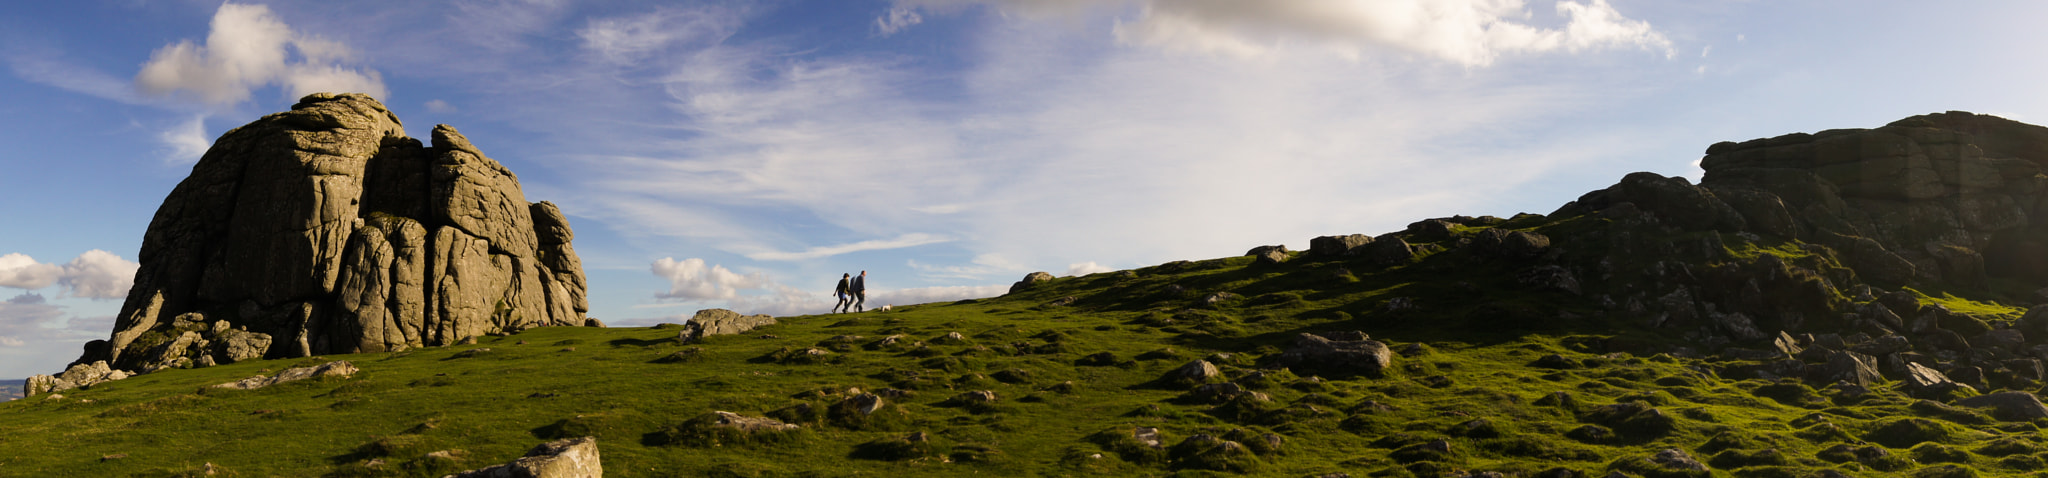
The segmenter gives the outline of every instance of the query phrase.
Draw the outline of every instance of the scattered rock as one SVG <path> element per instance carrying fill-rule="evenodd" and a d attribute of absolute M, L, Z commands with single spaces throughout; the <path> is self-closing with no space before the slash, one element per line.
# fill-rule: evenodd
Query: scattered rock
<path fill-rule="evenodd" d="M 1975 389 L 1968 385 L 1957 383 L 1938 371 L 1918 363 L 1906 362 L 1904 366 L 1906 371 L 1903 384 L 1914 396 L 1927 397 L 1945 395 L 1951 391 L 1963 388 Z"/>
<path fill-rule="evenodd" d="M 90 364 L 75 364 L 55 376 L 43 375 L 36 375 L 26 378 L 24 396 L 32 396 L 40 394 L 70 390 L 76 388 L 88 388 L 96 384 L 128 378 L 131 375 L 123 371 L 111 369 L 106 361 L 96 361 Z"/>
<path fill-rule="evenodd" d="M 1220 369 L 1210 362 L 1203 360 L 1195 360 L 1185 364 L 1166 374 L 1161 380 L 1166 384 L 1181 386 L 1191 386 L 1221 379 L 1223 375 Z"/>
<path fill-rule="evenodd" d="M 587 327 L 606 328 L 607 326 L 604 322 L 594 317 L 586 317 L 583 325 Z"/>
<path fill-rule="evenodd" d="M 291 368 L 269 377 L 260 376 L 252 377 L 235 382 L 213 385 L 212 388 L 220 388 L 250 390 L 257 389 L 280 383 L 328 377 L 338 377 L 345 378 L 351 376 L 359 370 L 349 361 L 335 361 L 309 367 Z"/>
<path fill-rule="evenodd" d="M 1252 248 L 1245 253 L 1246 256 L 1263 256 L 1275 252 L 1280 253 L 1283 257 L 1290 252 L 1284 245 L 1266 245 Z"/>
<path fill-rule="evenodd" d="M 445 478 L 600 478 L 604 475 L 595 436 L 558 440 L 537 446 L 518 459 L 510 463 L 453 474 Z"/>

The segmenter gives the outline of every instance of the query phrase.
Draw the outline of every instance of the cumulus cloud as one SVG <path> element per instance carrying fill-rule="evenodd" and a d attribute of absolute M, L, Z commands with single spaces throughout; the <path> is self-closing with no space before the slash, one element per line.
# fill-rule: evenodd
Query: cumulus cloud
<path fill-rule="evenodd" d="M 877 32 L 882 36 L 889 36 L 922 22 L 923 18 L 913 9 L 899 6 L 890 9 L 885 15 L 879 16 L 874 21 Z"/>
<path fill-rule="evenodd" d="M 1117 38 L 1127 42 L 1164 48 L 1254 57 L 1294 42 L 1324 47 L 1354 58 L 1367 49 L 1391 47 L 1467 66 L 1486 66 L 1505 53 L 1564 51 L 1574 52 L 1603 48 L 1639 48 L 1671 54 L 1671 42 L 1645 22 L 1627 18 L 1603 0 L 1555 2 L 1554 9 L 1568 21 L 1562 28 L 1547 29 L 1516 21 L 1527 12 L 1523 0 L 1370 0 L 1247 2 L 1232 0 L 1146 1 L 1139 19 L 1116 26 Z"/>
<path fill-rule="evenodd" d="M 133 278 L 139 267 L 138 263 L 128 261 L 106 251 L 95 249 L 82 254 L 63 266 L 64 274 L 59 280 L 59 284 L 68 296 L 101 299 L 125 298 L 133 284 Z"/>
<path fill-rule="evenodd" d="M 56 282 L 63 274 L 63 267 L 55 265 L 39 263 L 29 256 L 18 253 L 11 253 L 0 257 L 0 287 L 6 287 L 32 290 L 48 287 Z"/>
<path fill-rule="evenodd" d="M 132 286 L 134 273 L 139 269 L 139 265 L 102 250 L 94 249 L 86 252 L 63 265 L 39 263 L 29 256 L 18 253 L 11 253 L 0 257 L 0 287 L 34 290 L 58 285 L 60 297 L 78 297 L 98 299 L 111 299 L 124 298 Z M 35 294 L 35 299 L 40 301 L 40 296 Z"/>
<path fill-rule="evenodd" d="M 1079 276 L 1097 273 L 1116 271 L 1116 269 L 1101 265 L 1095 262 L 1091 261 L 1082 263 L 1070 264 L 1066 276 Z"/>
<path fill-rule="evenodd" d="M 208 37 L 201 43 L 183 40 L 156 50 L 135 78 L 136 85 L 147 93 L 158 95 L 187 92 L 203 103 L 215 105 L 231 105 L 248 99 L 253 89 L 273 85 L 281 86 L 292 98 L 314 92 L 359 92 L 382 98 L 387 94 L 379 72 L 342 66 L 353 59 L 353 52 L 339 43 L 295 32 L 275 16 L 267 6 L 223 3 L 212 18 Z"/>
<path fill-rule="evenodd" d="M 762 273 L 739 274 L 720 265 L 710 264 L 699 258 L 690 258 L 678 261 L 672 258 L 662 258 L 651 265 L 654 275 L 670 280 L 672 287 L 667 293 L 656 294 L 658 298 L 693 300 L 729 300 L 737 297 L 740 291 L 767 289 L 775 284 Z"/>

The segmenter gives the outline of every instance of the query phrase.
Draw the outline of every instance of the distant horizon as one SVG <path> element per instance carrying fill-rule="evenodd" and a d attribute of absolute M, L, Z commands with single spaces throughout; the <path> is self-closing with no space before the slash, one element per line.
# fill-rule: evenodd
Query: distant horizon
<path fill-rule="evenodd" d="M 707 307 L 784 316 L 826 312 L 840 273 L 870 270 L 871 304 L 899 305 L 998 295 L 1031 271 L 1070 275 L 1234 255 L 1258 244 L 1303 247 L 1312 236 L 1390 232 L 1420 218 L 1543 213 L 1638 170 L 1698 179 L 1700 155 L 1710 144 L 1840 128 L 1872 128 L 1909 116 L 1960 109 L 2032 123 L 2048 120 L 2048 63 L 1989 46 L 2048 44 L 2048 32 L 2033 25 L 2048 5 L 2012 0 L 1950 4 L 1881 2 L 1846 10 L 1822 3 L 1599 0 L 1266 2 L 1253 5 L 1153 0 L 815 0 L 761 4 L 644 1 L 518 4 L 179 0 L 106 4 L 19 2 L 0 6 L 0 143 L 0 201 L 18 205 L 0 229 L 0 377 L 58 373 L 88 340 L 106 339 L 131 283 L 144 231 L 166 196 L 219 135 L 318 91 L 366 91 L 388 105 L 415 138 L 448 123 L 518 175 L 528 200 L 555 202 L 569 218 L 590 285 L 591 316 L 618 326 L 675 322 Z"/>

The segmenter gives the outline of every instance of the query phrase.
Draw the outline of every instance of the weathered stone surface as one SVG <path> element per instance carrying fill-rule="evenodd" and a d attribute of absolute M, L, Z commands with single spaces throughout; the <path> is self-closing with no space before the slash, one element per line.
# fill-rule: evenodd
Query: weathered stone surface
<path fill-rule="evenodd" d="M 1016 293 L 1030 288 L 1040 283 L 1053 280 L 1054 276 L 1047 272 L 1040 271 L 1027 274 L 1024 278 L 1017 282 L 1009 289 L 1009 293 Z"/>
<path fill-rule="evenodd" d="M 604 475 L 596 437 L 582 437 L 558 440 L 540 445 L 527 452 L 525 456 L 510 463 L 448 475 L 444 478 L 600 478 Z"/>
<path fill-rule="evenodd" d="M 1384 370 L 1392 364 L 1392 351 L 1383 343 L 1370 339 L 1350 340 L 1336 340 L 1313 334 L 1303 333 L 1298 335 L 1290 348 L 1282 352 L 1278 360 L 1282 365 L 1295 369 L 1297 373 L 1357 374 L 1372 377 L 1383 375 Z"/>
<path fill-rule="evenodd" d="M 1283 249 L 1270 249 L 1255 255 L 1254 265 L 1269 265 L 1278 264 L 1286 261 L 1289 257 L 1287 252 Z"/>
<path fill-rule="evenodd" d="M 1316 256 L 1327 257 L 1333 257 L 1350 255 L 1364 246 L 1370 244 L 1373 240 L 1372 236 L 1361 234 L 1352 234 L 1336 236 L 1324 236 L 1313 238 L 1310 242 L 1309 253 Z"/>
<path fill-rule="evenodd" d="M 1213 364 L 1205 360 L 1194 360 L 1183 365 L 1170 372 L 1164 377 L 1165 381 L 1188 384 L 1197 384 L 1219 379 L 1223 376 L 1221 370 Z"/>
<path fill-rule="evenodd" d="M 1527 259 L 1537 257 L 1548 251 L 1551 243 L 1550 239 L 1542 234 L 1525 231 L 1510 231 L 1497 228 L 1488 228 L 1474 236 L 1472 245 L 1478 253 L 1493 257 L 1511 259 Z"/>
<path fill-rule="evenodd" d="M 2029 421 L 2040 418 L 2048 418 L 2048 407 L 2034 394 L 2022 391 L 2005 391 L 1960 399 L 1956 401 L 1957 405 L 1968 407 L 1986 407 L 1994 409 L 1994 415 L 2002 420 L 2017 421 Z"/>
<path fill-rule="evenodd" d="M 260 376 L 252 377 L 235 382 L 213 385 L 212 388 L 223 388 L 249 390 L 261 388 L 280 383 L 327 377 L 350 377 L 359 370 L 349 361 L 336 361 L 309 367 L 291 368 L 268 377 Z"/>
<path fill-rule="evenodd" d="M 1248 250 L 1244 255 L 1249 256 L 1261 256 L 1273 252 L 1278 252 L 1284 254 L 1292 252 L 1283 245 L 1265 245 L 1258 246 Z"/>
<path fill-rule="evenodd" d="M 514 175 L 446 125 L 435 128 L 432 147 L 406 136 L 399 120 L 379 102 L 361 94 L 323 94 L 305 96 L 291 111 L 270 115 L 223 134 L 164 201 L 145 233 L 136 280 L 104 347 L 88 349 L 79 362 L 106 361 L 115 369 L 134 370 L 273 357 L 384 351 L 452 343 L 471 336 L 548 325 L 580 325 L 586 307 L 580 262 L 575 258 L 566 222 L 552 205 L 527 203 Z M 193 327 L 177 327 L 173 318 L 196 312 L 207 319 Z M 235 327 L 216 327 L 217 318 L 235 318 Z"/>
<path fill-rule="evenodd" d="M 1827 355 L 1827 363 L 1819 367 L 1809 367 L 1809 373 L 1816 373 L 1815 381 L 1822 383 L 1847 382 L 1867 389 L 1884 379 L 1878 369 L 1877 358 L 1855 352 L 1837 351 Z"/>
<path fill-rule="evenodd" d="M 100 383 L 128 378 L 132 374 L 119 370 L 111 369 L 105 361 L 96 361 L 89 364 L 74 364 L 55 376 L 45 375 L 35 375 L 28 378 L 25 383 L 25 396 L 30 396 L 79 388 L 87 388 Z"/>
<path fill-rule="evenodd" d="M 697 312 L 679 334 L 679 339 L 685 343 L 699 340 L 705 336 L 720 335 L 732 335 L 746 332 L 762 326 L 776 324 L 775 318 L 764 314 L 745 316 L 727 309 L 705 309 Z"/>
<path fill-rule="evenodd" d="M 1940 372 L 1920 364 L 1912 362 L 1903 363 L 1906 373 L 1902 383 L 1908 390 L 1917 394 L 1937 394 L 1960 388 L 1972 388 L 1968 385 L 1956 382 Z"/>
<path fill-rule="evenodd" d="M 1406 264 L 1414 260 L 1416 255 L 1414 248 L 1401 237 L 1388 236 L 1378 238 L 1373 242 L 1363 247 L 1360 253 L 1369 261 L 1376 264 L 1389 266 Z"/>

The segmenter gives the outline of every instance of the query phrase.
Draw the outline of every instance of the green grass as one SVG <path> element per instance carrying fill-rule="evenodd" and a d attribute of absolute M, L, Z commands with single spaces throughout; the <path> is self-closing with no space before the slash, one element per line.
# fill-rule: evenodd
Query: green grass
<path fill-rule="evenodd" d="M 455 347 L 321 358 L 353 361 L 362 371 L 352 378 L 292 383 L 254 391 L 205 389 L 209 385 L 321 360 L 274 360 L 154 373 L 65 394 L 0 404 L 0 476 L 179 476 L 212 464 L 238 476 L 432 476 L 509 461 L 537 443 L 560 437 L 597 436 L 608 476 L 849 476 L 853 475 L 1156 476 L 1205 474 L 1427 476 L 1462 470 L 1531 474 L 1560 467 L 1597 476 L 1611 470 L 1641 471 L 1641 459 L 1674 447 L 1716 467 L 1711 476 L 1808 476 L 1827 467 L 1857 476 L 2008 475 L 2033 470 L 2048 457 L 2048 440 L 2033 422 L 1994 422 L 1972 411 L 1923 405 L 1885 387 L 1856 400 L 1805 384 L 1722 377 L 1748 363 L 1631 355 L 1612 345 L 1670 340 L 1597 312 L 1588 299 L 1532 290 L 1512 279 L 1517 266 L 1476 260 L 1460 248 L 1443 248 L 1416 262 L 1391 267 L 1299 256 L 1279 266 L 1255 266 L 1249 256 L 1197 261 L 1061 279 L 1002 298 L 900 307 L 893 312 L 791 317 L 754 332 L 678 345 L 673 328 L 541 328 Z M 1266 369 L 1299 333 L 1362 330 L 1401 352 L 1382 377 Z M 1198 357 L 1209 359 L 1252 394 L 1205 402 L 1158 378 Z M 804 426 L 801 431 L 749 437 L 706 430 L 701 420 L 712 411 L 776 417 Z M 886 395 L 884 411 L 862 417 L 837 406 L 850 387 Z M 1553 236 L 1593 226 L 1578 218 L 1534 227 Z M 1966 315 L 2010 310 L 1944 296 Z M 1139 426 L 1159 429 L 1160 447 L 1145 445 L 1131 435 Z M 1781 245 L 1754 249 L 1753 254 L 1791 255 L 1804 250 Z M 979 389 L 995 393 L 993 404 L 955 398 Z M 1213 304 L 1202 300 L 1219 291 L 1235 295 Z M 1417 304 L 1413 309 L 1388 308 L 1397 298 Z"/>

